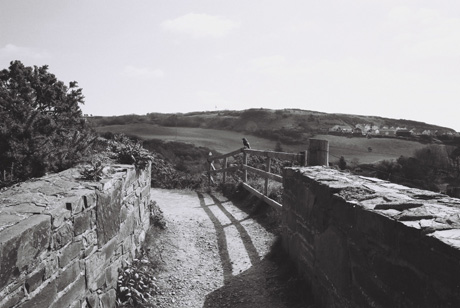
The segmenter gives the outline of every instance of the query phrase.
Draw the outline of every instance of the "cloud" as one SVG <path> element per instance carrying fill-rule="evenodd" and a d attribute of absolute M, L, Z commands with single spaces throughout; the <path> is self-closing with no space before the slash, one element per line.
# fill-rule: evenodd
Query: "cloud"
<path fill-rule="evenodd" d="M 127 77 L 146 78 L 161 78 L 164 76 L 164 72 L 162 70 L 158 69 L 152 69 L 144 67 L 136 67 L 129 65 L 124 67 L 124 75 L 129 76 Z"/>
<path fill-rule="evenodd" d="M 203 38 L 207 37 L 216 38 L 222 37 L 228 34 L 233 30 L 240 27 L 240 23 L 223 17 L 204 14 L 190 13 L 174 19 L 164 21 L 161 25 L 163 29 L 171 32 L 190 35 L 194 38 Z"/>
<path fill-rule="evenodd" d="M 41 59 L 50 57 L 50 55 L 46 50 L 42 50 L 35 48 L 23 47 L 17 46 L 13 44 L 8 44 L 4 46 L 6 47 L 0 48 L 0 57 L 5 57 L 15 61 L 15 59 L 20 60 L 26 58 L 37 59 Z"/>

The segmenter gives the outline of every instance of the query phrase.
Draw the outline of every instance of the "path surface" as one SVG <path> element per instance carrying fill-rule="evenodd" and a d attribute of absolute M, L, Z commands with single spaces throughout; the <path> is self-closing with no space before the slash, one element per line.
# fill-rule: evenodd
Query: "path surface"
<path fill-rule="evenodd" d="M 279 263 L 266 256 L 275 240 L 275 235 L 270 232 L 268 227 L 258 223 L 250 213 L 252 209 L 236 205 L 218 193 L 199 193 L 191 191 L 177 191 L 158 189 L 151 189 L 151 199 L 156 202 L 163 211 L 168 227 L 162 231 L 155 229 L 147 238 L 146 242 L 151 260 L 156 260 L 161 270 L 156 277 L 162 293 L 156 296 L 153 302 L 156 307 L 252 307 L 275 308 L 314 307 L 300 301 L 299 294 L 303 291 L 295 289 L 298 282 L 287 274 Z"/>

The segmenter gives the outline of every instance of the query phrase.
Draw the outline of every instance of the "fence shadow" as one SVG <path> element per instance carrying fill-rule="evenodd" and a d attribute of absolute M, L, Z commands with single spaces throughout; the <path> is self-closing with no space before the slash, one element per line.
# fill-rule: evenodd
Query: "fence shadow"
<path fill-rule="evenodd" d="M 227 307 L 236 308 L 253 308 L 257 307 L 270 308 L 316 308 L 310 289 L 306 283 L 296 275 L 297 272 L 293 263 L 287 260 L 287 256 L 281 251 L 281 242 L 277 241 L 273 250 L 267 257 L 259 261 L 246 271 L 234 276 L 229 277 L 224 286 L 206 295 L 203 308 Z"/>
<path fill-rule="evenodd" d="M 253 202 L 258 202 L 258 198 L 238 198 L 230 202 L 249 216 L 242 220 L 237 220 L 224 206 L 225 201 L 221 201 L 211 193 L 206 195 L 210 197 L 212 202 L 206 205 L 205 194 L 197 192 L 201 207 L 209 217 L 214 226 L 216 232 L 218 249 L 223 270 L 224 286 L 207 295 L 203 307 L 261 307 L 268 308 L 273 307 L 288 308 L 314 307 L 311 295 L 302 279 L 298 278 L 294 266 L 288 259 L 287 255 L 282 252 L 281 243 L 278 239 L 268 256 L 261 260 L 250 236 L 240 222 L 250 218 L 255 220 L 267 230 L 273 230 L 273 223 L 267 218 L 265 204 L 259 204 L 254 207 L 248 203 Z M 251 263 L 251 267 L 238 275 L 232 275 L 232 262 L 229 253 L 224 228 L 230 225 L 234 226 L 238 232 Z M 223 225 L 211 210 L 209 206 L 216 206 L 228 219 L 231 223 Z"/>

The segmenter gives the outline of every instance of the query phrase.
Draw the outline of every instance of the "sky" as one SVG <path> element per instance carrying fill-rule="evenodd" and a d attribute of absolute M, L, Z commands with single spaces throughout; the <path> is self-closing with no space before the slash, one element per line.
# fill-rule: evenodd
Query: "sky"
<path fill-rule="evenodd" d="M 241 0 L 125 0 L 58 0 L 0 0 L 0 69 L 8 68 L 10 61 L 19 60 L 28 66 L 49 64 L 49 71 L 64 82 L 77 81 L 85 96 L 85 104 L 80 107 L 85 114 L 100 115 L 144 114 L 152 112 L 166 113 L 263 108 L 275 109 L 294 108 L 324 112 L 369 115 L 420 121 L 460 130 L 459 108 L 460 88 L 460 0 L 265 0 L 261 1 Z"/>

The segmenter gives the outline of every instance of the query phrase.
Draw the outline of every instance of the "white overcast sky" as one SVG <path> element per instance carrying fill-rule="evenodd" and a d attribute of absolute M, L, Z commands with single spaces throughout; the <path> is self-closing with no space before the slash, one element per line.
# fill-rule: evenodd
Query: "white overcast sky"
<path fill-rule="evenodd" d="M 449 127 L 460 131 L 460 0 L 410 0 L 404 1 L 382 0 L 265 0 L 261 1 L 241 0 L 159 0 L 119 1 L 70 0 L 50 1 L 0 0 L 0 69 L 7 68 L 11 60 L 20 60 L 27 65 L 49 65 L 49 70 L 66 83 L 77 80 L 87 100 L 82 107 L 84 113 L 98 115 L 144 114 L 151 112 L 182 112 L 214 110 L 238 110 L 250 108 L 297 108 L 324 112 L 369 115 L 416 120 Z"/>

